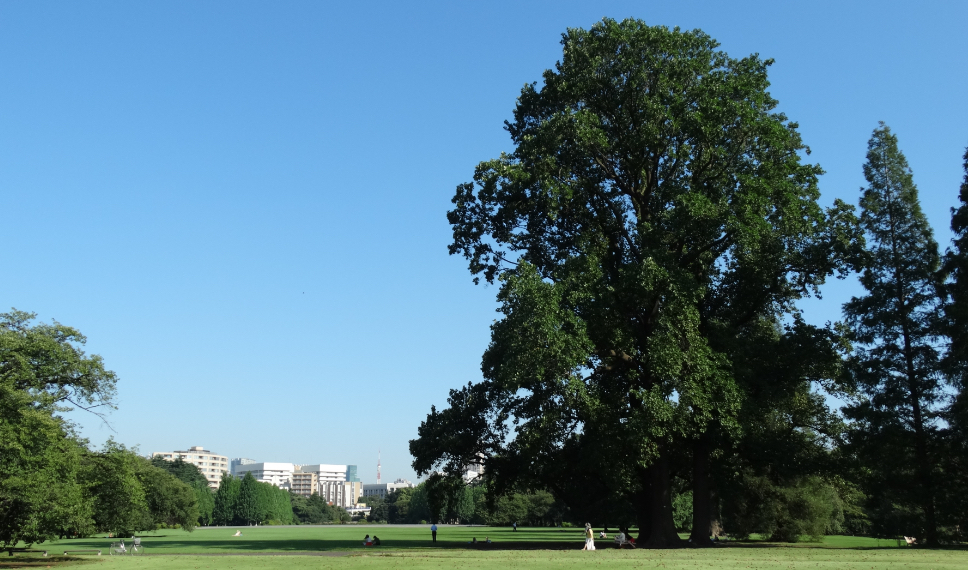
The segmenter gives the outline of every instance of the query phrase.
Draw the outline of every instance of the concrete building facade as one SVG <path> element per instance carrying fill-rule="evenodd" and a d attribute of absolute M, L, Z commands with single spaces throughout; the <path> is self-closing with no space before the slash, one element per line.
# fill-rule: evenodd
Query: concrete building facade
<path fill-rule="evenodd" d="M 327 503 L 347 509 L 354 508 L 362 495 L 363 485 L 360 481 L 326 481 L 319 484 L 319 494 Z"/>
<path fill-rule="evenodd" d="M 238 477 L 244 477 L 247 473 L 251 473 L 254 478 L 258 481 L 272 484 L 280 488 L 288 490 L 291 488 L 295 466 L 291 463 L 281 463 L 262 462 L 256 463 L 237 465 L 235 475 Z"/>
<path fill-rule="evenodd" d="M 214 489 L 218 488 L 223 473 L 227 473 L 229 469 L 229 462 L 227 457 L 215 454 L 201 446 L 193 446 L 184 451 L 153 452 L 152 457 L 159 456 L 169 461 L 180 459 L 188 463 L 195 465 L 206 478 L 210 487 Z"/>
<path fill-rule="evenodd" d="M 246 458 L 235 458 L 231 460 L 231 468 L 230 473 L 235 476 L 238 476 L 237 469 L 238 465 L 247 465 L 257 463 L 257 461 L 252 459 Z"/>
<path fill-rule="evenodd" d="M 295 470 L 305 473 L 316 473 L 319 482 L 355 481 L 359 481 L 357 474 L 357 466 L 353 465 L 319 464 L 309 464 L 305 465 L 297 465 Z"/>
<path fill-rule="evenodd" d="M 317 492 L 319 488 L 319 483 L 317 474 L 313 472 L 306 472 L 294 471 L 292 477 L 291 492 L 301 496 L 308 497 Z"/>
<path fill-rule="evenodd" d="M 362 487 L 362 496 L 368 497 L 373 496 L 384 498 L 390 493 L 397 489 L 414 487 L 415 485 L 408 481 L 403 479 L 398 479 L 393 483 L 387 483 L 365 484 Z"/>

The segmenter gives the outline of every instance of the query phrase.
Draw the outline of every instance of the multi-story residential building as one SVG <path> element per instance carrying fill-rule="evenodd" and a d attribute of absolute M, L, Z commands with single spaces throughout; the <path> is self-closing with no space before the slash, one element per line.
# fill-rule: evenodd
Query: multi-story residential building
<path fill-rule="evenodd" d="M 251 473 L 254 478 L 258 481 L 272 484 L 283 489 L 291 489 L 292 481 L 295 466 L 291 463 L 279 463 L 261 462 L 256 463 L 237 465 L 235 475 L 239 477 L 244 477 L 246 473 Z"/>
<path fill-rule="evenodd" d="M 356 465 L 313 464 L 295 466 L 299 472 L 307 473 L 309 472 L 316 473 L 319 483 L 327 482 L 350 481 L 359 481 Z"/>
<path fill-rule="evenodd" d="M 194 446 L 185 451 L 153 452 L 152 457 L 159 456 L 167 460 L 172 461 L 180 459 L 188 463 L 195 465 L 206 478 L 210 487 L 217 489 L 219 485 L 222 474 L 228 472 L 228 457 L 215 454 L 201 446 Z"/>
<path fill-rule="evenodd" d="M 319 485 L 317 473 L 311 472 L 301 472 L 297 470 L 293 472 L 292 479 L 291 492 L 302 496 L 309 497 L 314 493 L 318 493 Z"/>
<path fill-rule="evenodd" d="M 354 508 L 362 495 L 362 490 L 363 484 L 358 481 L 326 481 L 319 484 L 319 495 L 327 502 L 333 505 L 342 507 L 347 509 Z"/>
<path fill-rule="evenodd" d="M 256 460 L 251 459 L 247 458 L 235 458 L 231 460 L 231 469 L 230 473 L 235 476 L 238 476 L 237 467 L 241 465 L 247 465 L 256 463 Z"/>
<path fill-rule="evenodd" d="M 306 497 L 316 492 L 329 503 L 346 508 L 355 506 L 362 492 L 362 484 L 357 477 L 357 465 L 312 464 L 306 465 L 295 465 L 292 477 L 292 491 Z"/>

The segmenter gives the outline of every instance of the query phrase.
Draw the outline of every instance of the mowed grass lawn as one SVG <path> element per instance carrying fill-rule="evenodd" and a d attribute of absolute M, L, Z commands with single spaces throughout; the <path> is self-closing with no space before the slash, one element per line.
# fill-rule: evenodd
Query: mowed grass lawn
<path fill-rule="evenodd" d="M 269 568 L 292 569 L 424 569 L 465 568 L 469 570 L 504 570 L 512 568 L 611 569 L 818 569 L 968 569 L 968 551 L 898 548 L 894 541 L 847 537 L 829 537 L 819 544 L 776 545 L 765 543 L 736 543 L 709 549 L 649 550 L 617 550 L 611 541 L 597 541 L 598 551 L 582 553 L 581 529 L 523 528 L 515 532 L 504 528 L 440 526 L 437 547 L 431 544 L 428 526 L 324 526 L 243 528 L 241 537 L 233 537 L 234 528 L 199 529 L 190 534 L 182 531 L 162 531 L 142 535 L 146 556 L 107 556 L 107 546 L 116 539 L 98 538 L 56 541 L 35 547 L 59 555 L 65 550 L 103 549 L 105 556 L 65 562 L 48 559 L 17 556 L 12 559 L 0 559 L 0 567 L 85 566 L 91 568 L 143 570 L 183 569 L 198 570 L 241 570 Z M 364 534 L 378 534 L 383 544 L 379 547 L 363 547 Z M 467 543 L 475 536 L 480 541 L 489 535 L 494 545 L 474 547 Z"/>

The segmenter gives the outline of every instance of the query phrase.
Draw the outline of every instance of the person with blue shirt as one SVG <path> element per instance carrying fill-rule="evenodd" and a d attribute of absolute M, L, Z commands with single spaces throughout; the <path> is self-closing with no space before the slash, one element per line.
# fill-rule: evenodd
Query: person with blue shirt
<path fill-rule="evenodd" d="M 432 541 L 435 545 L 436 542 L 437 534 L 437 526 L 436 524 L 432 524 L 430 528 L 432 533 Z"/>

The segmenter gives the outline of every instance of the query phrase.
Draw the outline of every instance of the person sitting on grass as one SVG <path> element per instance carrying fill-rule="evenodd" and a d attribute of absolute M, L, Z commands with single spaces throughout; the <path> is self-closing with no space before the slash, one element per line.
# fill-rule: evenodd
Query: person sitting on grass
<path fill-rule="evenodd" d="M 242 536 L 242 534 L 240 530 L 237 530 L 235 534 L 231 536 Z"/>
<path fill-rule="evenodd" d="M 372 545 L 375 546 L 379 546 L 381 543 L 379 538 L 375 535 L 374 535 L 372 539 Z"/>
<path fill-rule="evenodd" d="M 626 540 L 634 549 L 636 541 L 635 540 L 627 526 L 626 528 L 625 526 L 624 533 L 626 537 Z"/>
<path fill-rule="evenodd" d="M 472 541 L 468 542 L 473 546 L 477 546 L 478 544 L 478 543 L 475 536 L 474 538 L 473 536 Z"/>
<path fill-rule="evenodd" d="M 634 542 L 629 535 L 624 532 L 623 529 L 619 529 L 619 531 L 615 538 L 616 545 L 620 548 L 635 548 Z"/>
<path fill-rule="evenodd" d="M 364 542 L 364 546 L 372 546 L 372 541 L 369 535 L 367 534 L 365 537 Z"/>
<path fill-rule="evenodd" d="M 603 539 L 607 539 L 608 538 L 606 530 L 602 530 L 601 532 L 600 530 L 599 538 Z"/>
<path fill-rule="evenodd" d="M 490 538 L 488 537 L 486 537 L 486 544 L 490 545 L 492 542 Z"/>

